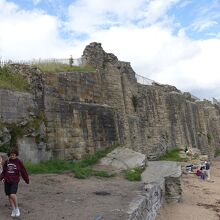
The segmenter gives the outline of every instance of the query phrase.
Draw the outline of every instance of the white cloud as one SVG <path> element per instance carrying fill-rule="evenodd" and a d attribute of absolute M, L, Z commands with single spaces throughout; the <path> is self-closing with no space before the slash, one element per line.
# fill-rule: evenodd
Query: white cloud
<path fill-rule="evenodd" d="M 124 0 L 92 0 L 78 0 L 70 6 L 68 11 L 69 17 L 67 24 L 67 29 L 76 32 L 86 33 L 90 34 L 96 31 L 104 29 L 107 27 L 120 26 L 124 26 L 134 24 L 137 26 L 145 26 L 153 23 L 157 21 L 164 16 L 171 6 L 181 0 L 134 0 L 130 1 Z"/>
<path fill-rule="evenodd" d="M 218 22 L 213 20 L 197 20 L 199 21 L 195 21 L 191 26 L 192 27 L 194 31 L 196 31 L 200 32 L 205 30 L 218 24 Z"/>
<path fill-rule="evenodd" d="M 96 31 L 104 28 L 107 26 L 120 25 L 128 22 L 133 19 L 138 18 L 138 10 L 147 0 L 135 0 L 131 1 L 119 0 L 105 0 L 107 1 L 99 0 L 92 0 L 94 1 L 86 0 L 79 0 L 72 4 L 69 8 L 69 21 L 67 24 L 67 28 L 75 32 L 89 33 L 90 34 Z"/>
<path fill-rule="evenodd" d="M 59 22 L 56 17 L 51 16 L 46 14 L 41 11 L 34 10 L 32 11 L 27 11 L 19 9 L 15 4 L 9 3 L 3 0 L 0 0 L 0 57 L 4 58 L 13 59 L 26 59 L 42 57 L 49 57 L 60 56 L 64 55 L 65 48 L 68 51 L 69 49 L 67 43 L 63 42 L 59 36 Z M 70 52 L 67 52 L 68 57 Z"/>
<path fill-rule="evenodd" d="M 124 0 L 78 0 L 69 7 L 69 18 L 65 25 L 66 30 L 71 30 L 73 34 L 88 34 L 88 38 L 84 41 L 73 37 L 72 41 L 63 40 L 60 36 L 61 21 L 57 17 L 49 15 L 44 12 L 37 10 L 29 11 L 21 10 L 16 4 L 10 3 L 4 0 L 0 0 L 0 56 L 12 59 L 22 59 L 52 57 L 67 57 L 71 54 L 75 57 L 79 57 L 82 53 L 86 45 L 94 41 L 101 42 L 103 47 L 106 52 L 114 53 L 121 60 L 130 62 L 137 74 L 142 75 L 162 83 L 171 84 L 184 91 L 195 91 L 197 96 L 206 94 L 210 97 L 213 95 L 220 97 L 220 66 L 218 59 L 220 56 L 220 39 L 216 38 L 201 41 L 191 40 L 182 28 L 178 33 L 174 35 L 173 30 L 174 22 L 167 15 L 167 11 L 175 4 L 179 3 L 179 0 L 134 0 L 130 1 Z M 197 26 L 197 30 L 203 30 L 209 26 L 216 24 L 211 22 L 209 23 L 201 23 Z"/>
<path fill-rule="evenodd" d="M 145 23 L 150 24 L 152 24 L 158 21 L 158 19 L 163 18 L 164 20 L 164 15 L 165 17 L 168 10 L 169 10 L 171 6 L 179 2 L 181 0 L 151 0 L 147 6 L 145 13 Z"/>

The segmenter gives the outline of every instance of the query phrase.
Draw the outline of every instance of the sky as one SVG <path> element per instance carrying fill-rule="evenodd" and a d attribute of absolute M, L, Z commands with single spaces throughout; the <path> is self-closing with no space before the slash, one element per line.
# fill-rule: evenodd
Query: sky
<path fill-rule="evenodd" d="M 130 62 L 133 69 L 138 74 L 163 84 L 169 84 L 175 86 L 183 92 L 189 92 L 201 99 L 210 99 L 215 98 L 220 100 L 220 0 L 0 0 L 0 59 L 25 60 L 36 58 L 69 58 L 71 54 L 75 58 L 81 57 L 85 46 L 94 41 L 101 43 L 103 48 L 106 52 L 115 54 L 119 60 Z"/>

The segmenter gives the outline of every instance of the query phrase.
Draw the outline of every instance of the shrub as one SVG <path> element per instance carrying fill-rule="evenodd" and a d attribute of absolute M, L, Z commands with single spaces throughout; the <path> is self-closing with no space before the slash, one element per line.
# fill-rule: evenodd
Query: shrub
<path fill-rule="evenodd" d="M 172 161 L 182 162 L 183 160 L 183 158 L 181 158 L 179 153 L 180 151 L 180 149 L 176 149 L 178 148 L 171 150 L 170 150 L 166 152 L 166 154 L 160 157 L 159 160 Z"/>
<path fill-rule="evenodd" d="M 136 112 L 138 103 L 138 99 L 137 96 L 133 95 L 132 94 L 132 98 L 131 98 L 134 109 L 135 113 Z"/>
<path fill-rule="evenodd" d="M 125 171 L 124 174 L 126 179 L 130 181 L 140 181 L 141 179 L 141 174 L 143 171 L 143 169 L 141 168 L 137 168 L 133 169 L 130 169 Z"/>

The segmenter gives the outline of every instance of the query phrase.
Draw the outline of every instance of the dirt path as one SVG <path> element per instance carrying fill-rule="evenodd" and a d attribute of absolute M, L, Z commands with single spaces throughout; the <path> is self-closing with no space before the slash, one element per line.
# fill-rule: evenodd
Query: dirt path
<path fill-rule="evenodd" d="M 70 220 L 95 220 L 100 216 L 102 220 L 120 220 L 127 219 L 126 211 L 131 200 L 137 193 L 138 191 L 142 189 L 142 183 L 134 183 L 127 181 L 121 177 L 104 178 L 97 178 L 93 177 L 86 180 L 80 180 L 76 179 L 70 174 L 44 174 L 36 175 L 31 176 L 30 186 L 22 182 L 21 180 L 18 195 L 20 203 L 21 214 L 22 214 L 20 219 L 25 220 L 63 220 L 61 219 Z M 3 192 L 3 184 L 0 182 L 0 196 L 1 200 L 0 207 L 0 220 L 6 220 L 11 219 L 10 214 L 11 211 L 6 197 Z M 96 192 L 102 195 L 96 195 L 95 192 Z"/>
<path fill-rule="evenodd" d="M 211 175 L 213 182 L 209 182 L 200 180 L 196 175 L 192 174 L 183 175 L 183 202 L 178 204 L 172 204 L 166 205 L 161 209 L 159 214 L 157 220 L 219 220 L 220 218 L 220 161 L 214 161 L 212 164 Z"/>

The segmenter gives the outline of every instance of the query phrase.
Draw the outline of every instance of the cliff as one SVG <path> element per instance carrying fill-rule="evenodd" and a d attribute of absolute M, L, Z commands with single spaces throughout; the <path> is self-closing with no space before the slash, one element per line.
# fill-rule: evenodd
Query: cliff
<path fill-rule="evenodd" d="M 99 43 L 92 43 L 85 48 L 83 55 L 84 65 L 94 66 L 95 71 L 78 71 L 45 73 L 36 68 L 25 65 L 11 65 L 12 72 L 23 75 L 31 87 L 30 91 L 24 92 L 19 92 L 6 89 L 0 89 L 0 146 L 7 145 L 12 138 L 18 145 L 22 158 L 36 162 L 52 158 L 69 159 L 78 159 L 87 154 L 92 153 L 99 149 L 121 144 L 147 155 L 148 159 L 156 159 L 170 149 L 181 148 L 188 146 L 200 149 L 203 154 L 208 154 L 212 159 L 216 150 L 220 148 L 220 106 L 207 101 L 199 101 L 192 98 L 190 94 L 183 93 L 172 86 L 154 83 L 150 85 L 143 85 L 137 82 L 135 73 L 128 62 L 119 61 L 115 55 L 105 52 Z"/>

